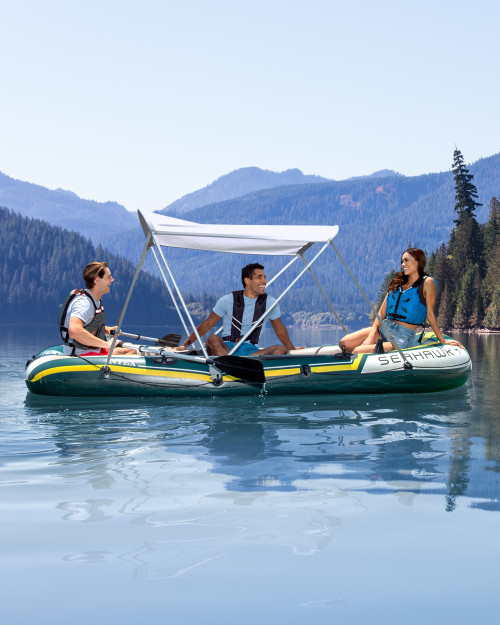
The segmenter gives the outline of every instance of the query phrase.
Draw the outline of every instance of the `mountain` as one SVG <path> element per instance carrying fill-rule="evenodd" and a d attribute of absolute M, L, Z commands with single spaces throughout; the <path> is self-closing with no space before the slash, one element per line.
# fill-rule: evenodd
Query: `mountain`
<path fill-rule="evenodd" d="M 24 216 L 44 220 L 53 225 L 76 231 L 80 234 L 90 239 L 96 244 L 106 240 L 107 235 L 111 230 L 115 232 L 129 230 L 137 226 L 137 218 L 136 214 L 128 212 L 123 206 L 115 202 L 108 202 L 102 203 L 90 200 L 84 200 L 74 193 L 63 189 L 50 190 L 44 187 L 12 178 L 0 172 L 0 206 L 4 206 L 16 211 Z"/>
<path fill-rule="evenodd" d="M 386 274 L 399 266 L 400 253 L 409 245 L 423 248 L 429 255 L 448 239 L 455 220 L 454 180 L 451 171 L 414 177 L 391 175 L 386 178 L 371 177 L 349 180 L 276 187 L 194 209 L 181 215 L 184 219 L 201 222 L 248 224 L 250 231 L 258 228 L 258 224 L 339 224 L 340 230 L 335 242 L 342 255 L 370 298 L 374 300 Z M 256 258 L 167 249 L 166 256 L 171 262 L 176 280 L 193 299 L 201 299 L 209 294 L 218 295 L 239 287 L 239 271 L 246 262 L 254 262 Z M 319 281 L 345 319 L 351 319 L 356 324 L 367 319 L 368 309 L 364 300 L 357 292 L 341 263 L 327 253 L 324 262 L 317 264 Z M 488 216 L 488 204 L 491 197 L 500 195 L 500 153 L 470 165 L 482 204 L 477 213 L 478 220 L 484 223 Z M 306 278 L 287 298 L 282 309 L 292 312 L 320 310 L 328 312 L 328 308 L 311 278 Z M 119 240 L 113 241 L 113 251 L 137 258 L 144 241 L 142 233 L 136 228 L 133 232 L 121 235 Z M 266 273 L 271 276 L 284 265 L 283 259 L 265 258 Z M 276 294 L 278 288 L 273 285 L 271 293 Z"/>
<path fill-rule="evenodd" d="M 110 293 L 103 298 L 108 326 L 116 323 L 135 272 L 135 266 L 129 261 L 115 255 L 100 247 L 95 248 L 89 241 L 77 233 L 49 225 L 44 221 L 24 217 L 0 206 L 0 301 L 2 305 L 2 315 L 0 323 L 21 324 L 49 324 L 54 326 L 54 341 L 58 342 L 57 320 L 60 307 L 70 290 L 84 286 L 82 272 L 87 263 L 96 260 L 106 260 L 116 278 Z M 125 317 L 128 330 L 137 331 L 129 324 L 151 325 L 172 323 L 177 326 L 178 321 L 168 303 L 168 295 L 162 281 L 142 271 Z"/>
<path fill-rule="evenodd" d="M 158 212 L 165 214 L 180 214 L 199 207 L 245 195 L 258 190 L 282 186 L 326 182 L 328 179 L 313 175 L 305 175 L 298 169 L 291 169 L 279 173 L 254 167 L 246 167 L 234 171 L 222 176 L 204 188 L 186 195 L 166 207 Z"/>
<path fill-rule="evenodd" d="M 348 180 L 359 180 L 369 178 L 386 178 L 396 176 L 401 176 L 403 175 L 393 170 L 383 169 L 368 175 L 357 176 L 349 178 Z"/>
<path fill-rule="evenodd" d="M 182 218 L 203 223 L 247 223 L 250 231 L 260 224 L 339 224 L 340 230 L 335 243 L 370 298 L 374 300 L 386 274 L 399 266 L 400 253 L 410 244 L 424 249 L 429 254 L 449 238 L 456 217 L 453 174 L 449 171 L 408 178 L 391 172 L 386 178 L 380 171 L 376 175 L 341 181 L 315 181 L 311 183 L 275 186 L 230 199 L 211 203 L 182 213 Z M 180 250 L 165 250 L 176 280 L 190 301 L 207 302 L 212 298 L 239 287 L 241 266 L 261 258 L 214 254 Z M 145 241 L 135 214 L 129 214 L 129 223 L 116 221 L 106 211 L 119 205 L 105 203 L 92 208 L 64 192 L 48 192 L 50 200 L 74 202 L 70 222 L 74 230 L 79 228 L 82 208 L 83 222 L 98 209 L 99 220 L 112 225 L 92 238 L 95 246 L 99 241 L 112 253 L 122 256 L 136 263 Z M 317 274 L 320 282 L 344 320 L 352 319 L 355 324 L 367 320 L 368 308 L 363 298 L 359 295 L 341 264 L 329 251 L 318 265 Z M 484 223 L 488 216 L 488 205 L 491 198 L 500 195 L 500 153 L 473 163 L 469 168 L 483 205 L 477 212 L 478 221 Z M 330 311 L 312 280 L 306 276 L 283 302 L 282 311 Z M 272 276 L 285 264 L 283 259 L 265 258 L 267 276 Z M 42 194 L 48 190 L 29 185 L 33 192 L 32 202 L 23 207 L 25 212 L 45 202 L 35 192 L 38 188 Z M 276 294 L 280 283 L 272 287 L 271 293 Z M 150 263 L 146 268 L 157 271 Z"/>

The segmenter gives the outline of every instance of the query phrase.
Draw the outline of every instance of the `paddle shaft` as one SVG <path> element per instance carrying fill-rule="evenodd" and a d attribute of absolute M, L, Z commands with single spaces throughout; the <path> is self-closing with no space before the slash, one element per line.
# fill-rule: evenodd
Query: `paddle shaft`
<path fill-rule="evenodd" d="M 172 334 L 166 335 L 160 339 L 160 338 L 149 337 L 137 334 L 128 333 L 122 331 L 120 334 L 126 337 L 132 338 L 135 340 L 144 340 L 154 342 L 160 345 L 171 347 L 176 347 L 180 340 L 180 335 Z M 111 334 L 114 334 L 114 331 L 111 331 Z"/>
<path fill-rule="evenodd" d="M 147 346 L 147 351 L 151 351 L 163 356 L 176 358 L 181 360 L 214 366 L 223 372 L 248 382 L 257 383 L 265 383 L 265 375 L 262 363 L 258 360 L 251 360 L 244 357 L 234 356 L 221 356 L 214 359 L 201 356 L 194 356 L 166 350 L 160 347 L 151 347 Z"/>

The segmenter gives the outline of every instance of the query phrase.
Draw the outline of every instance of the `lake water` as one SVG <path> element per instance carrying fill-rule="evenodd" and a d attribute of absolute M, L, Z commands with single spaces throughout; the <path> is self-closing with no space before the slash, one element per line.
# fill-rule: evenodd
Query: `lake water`
<path fill-rule="evenodd" d="M 473 373 L 466 387 L 437 394 L 415 395 L 174 400 L 43 398 L 28 394 L 24 382 L 24 362 L 34 353 L 58 339 L 44 327 L 29 332 L 3 327 L 5 350 L 0 365 L 0 440 L 1 604 L 2 622 L 19 625 L 111 623 L 296 624 L 463 624 L 491 622 L 498 607 L 500 547 L 500 402 L 499 379 L 500 336 L 461 335 L 473 358 Z M 292 332 L 296 343 L 308 344 L 331 340 L 331 332 Z"/>

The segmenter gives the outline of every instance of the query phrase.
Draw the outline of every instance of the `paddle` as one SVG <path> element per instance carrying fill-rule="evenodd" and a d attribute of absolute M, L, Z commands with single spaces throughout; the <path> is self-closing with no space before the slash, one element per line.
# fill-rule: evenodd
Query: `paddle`
<path fill-rule="evenodd" d="M 168 334 L 161 338 L 161 339 L 139 335 L 140 334 L 133 334 L 121 331 L 121 335 L 131 338 L 135 340 L 144 340 L 154 342 L 158 345 L 166 347 L 170 347 L 174 348 L 178 346 L 182 335 L 176 334 Z M 111 331 L 112 336 L 115 331 Z"/>
<path fill-rule="evenodd" d="M 262 362 L 259 360 L 231 355 L 232 356 L 221 356 L 214 358 L 214 363 L 217 368 L 231 376 L 251 382 L 262 384 L 266 381 Z"/>
<path fill-rule="evenodd" d="M 210 358 L 206 358 L 202 356 L 194 356 L 177 352 L 166 352 L 163 348 L 147 347 L 147 351 L 155 352 L 168 357 L 191 362 L 213 365 L 223 373 L 242 380 L 246 382 L 262 384 L 266 381 L 262 362 L 257 359 L 228 355 Z"/>

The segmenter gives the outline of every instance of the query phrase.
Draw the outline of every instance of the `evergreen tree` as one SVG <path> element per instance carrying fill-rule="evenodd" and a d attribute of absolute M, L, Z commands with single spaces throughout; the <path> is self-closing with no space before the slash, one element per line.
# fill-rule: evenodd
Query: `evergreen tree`
<path fill-rule="evenodd" d="M 478 196 L 478 192 L 473 182 L 473 175 L 469 171 L 465 165 L 462 153 L 456 148 L 454 152 L 453 159 L 452 172 L 454 176 L 455 186 L 455 209 L 459 216 L 464 212 L 470 215 L 475 215 L 476 208 L 483 205 L 475 201 Z M 457 219 L 454 223 L 458 223 Z"/>
<path fill-rule="evenodd" d="M 491 198 L 489 205 L 489 216 L 488 221 L 484 227 L 484 245 L 485 265 L 488 266 L 491 258 L 495 251 L 497 245 L 500 239 L 500 201 L 495 196 Z"/>
<path fill-rule="evenodd" d="M 500 330 L 500 280 L 496 285 L 491 301 L 486 311 L 484 321 L 484 325 L 487 329 L 494 330 Z"/>
<path fill-rule="evenodd" d="M 454 308 L 451 294 L 450 289 L 448 284 L 446 284 L 442 292 L 441 303 L 440 302 L 439 312 L 437 316 L 437 320 L 440 327 L 443 331 L 450 330 L 453 326 L 453 314 Z"/>
<path fill-rule="evenodd" d="M 452 170 L 455 182 L 455 209 L 458 217 L 453 221 L 456 225 L 452 233 L 448 250 L 453 259 L 454 276 L 456 289 L 461 288 L 461 283 L 468 268 L 477 264 L 481 273 L 483 273 L 484 263 L 482 251 L 483 245 L 480 227 L 475 216 L 475 209 L 482 205 L 475 200 L 478 196 L 477 190 L 472 181 L 473 176 L 465 166 L 461 152 L 455 148 Z"/>

